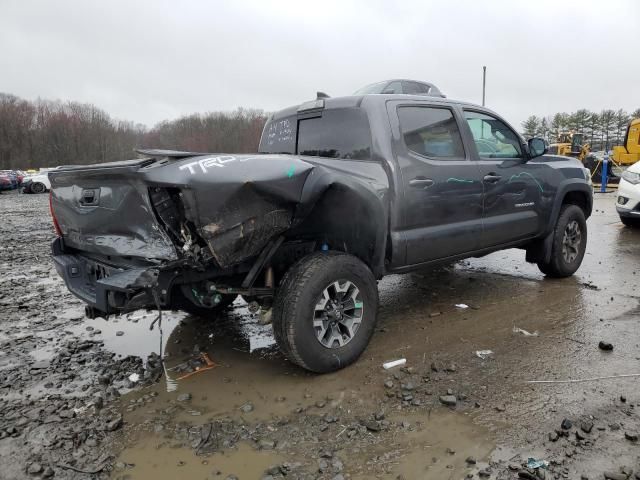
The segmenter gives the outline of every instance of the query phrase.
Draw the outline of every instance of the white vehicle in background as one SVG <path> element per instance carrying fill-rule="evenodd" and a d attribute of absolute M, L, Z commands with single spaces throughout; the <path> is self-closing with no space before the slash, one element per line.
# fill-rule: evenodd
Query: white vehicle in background
<path fill-rule="evenodd" d="M 616 209 L 623 224 L 629 226 L 640 227 L 640 162 L 637 162 L 622 173 L 616 197 Z"/>
<path fill-rule="evenodd" d="M 35 193 L 33 194 L 45 193 L 50 190 L 51 186 L 47 173 L 42 171 L 37 174 L 31 175 L 27 177 L 23 180 L 22 189 L 22 193 Z M 46 169 L 49 170 L 54 170 L 52 169 Z"/>

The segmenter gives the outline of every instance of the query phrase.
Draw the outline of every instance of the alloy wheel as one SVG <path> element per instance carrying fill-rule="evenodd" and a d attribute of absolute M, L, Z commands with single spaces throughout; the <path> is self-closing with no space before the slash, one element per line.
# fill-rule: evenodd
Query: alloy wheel
<path fill-rule="evenodd" d="M 317 339 L 325 348 L 339 348 L 349 343 L 355 336 L 362 321 L 364 312 L 364 303 L 358 288 L 353 282 L 346 280 L 338 280 L 328 285 L 323 291 L 315 306 L 313 324 Z"/>
<path fill-rule="evenodd" d="M 565 262 L 572 263 L 577 257 L 579 253 L 582 240 L 582 234 L 578 221 L 574 220 L 569 222 L 565 228 L 562 245 L 562 252 Z"/>

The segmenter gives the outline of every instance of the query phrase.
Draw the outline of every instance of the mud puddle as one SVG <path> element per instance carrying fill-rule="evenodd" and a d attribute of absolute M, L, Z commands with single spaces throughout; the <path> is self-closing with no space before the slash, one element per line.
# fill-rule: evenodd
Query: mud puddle
<path fill-rule="evenodd" d="M 116 461 L 116 467 L 110 478 L 117 479 L 127 478 L 134 479 L 174 480 L 178 478 L 226 478 L 230 475 L 234 475 L 240 479 L 259 479 L 271 467 L 282 463 L 282 458 L 273 452 L 257 451 L 245 443 L 240 443 L 235 447 L 204 457 L 187 450 L 172 447 L 170 441 L 151 437 L 147 437 L 139 440 L 129 447 Z"/>
<path fill-rule="evenodd" d="M 410 425 L 407 429 L 394 435 L 386 441 L 382 448 L 374 448 L 369 452 L 364 452 L 361 459 L 364 465 L 370 464 L 376 466 L 362 474 L 356 475 L 352 478 L 364 480 L 374 475 L 378 478 L 395 479 L 399 478 L 414 479 L 424 478 L 441 479 L 458 479 L 477 472 L 487 467 L 494 444 L 492 436 L 484 429 L 474 424 L 471 418 L 442 409 L 430 414 L 413 414 L 401 417 L 394 416 L 394 420 Z M 381 475 L 377 472 L 382 464 L 385 473 Z"/>
<path fill-rule="evenodd" d="M 184 345 L 201 346 L 205 347 L 221 336 L 227 336 L 238 342 L 234 347 L 249 352 L 275 346 L 271 327 L 261 325 L 256 321 L 257 317 L 249 313 L 246 303 L 239 297 L 233 305 L 220 318 L 202 319 L 191 317 L 184 313 L 172 311 L 163 311 L 162 324 L 153 321 L 159 316 L 156 311 L 139 310 L 122 316 L 113 316 L 106 320 L 102 318 L 86 320 L 67 329 L 70 334 L 98 339 L 103 342 L 106 349 L 120 356 L 134 355 L 144 357 L 153 352 L 157 353 L 161 351 L 168 357 L 186 352 Z"/>
<path fill-rule="evenodd" d="M 366 434 L 365 439 L 348 437 L 346 427 L 338 425 L 335 444 L 324 439 L 321 445 L 309 445 L 303 435 L 298 439 L 297 429 L 293 428 L 284 434 L 301 443 L 275 443 L 275 451 L 261 449 L 260 441 L 241 442 L 211 454 L 200 455 L 197 450 L 186 448 L 179 443 L 173 434 L 160 434 L 146 433 L 131 441 L 119 457 L 112 478 L 121 478 L 125 472 L 132 478 L 178 478 L 186 475 L 190 478 L 224 478 L 228 475 L 235 475 L 241 479 L 258 479 L 270 473 L 279 479 L 283 472 L 291 471 L 329 478 L 348 469 L 354 479 L 383 478 L 395 479 L 402 475 L 407 479 L 424 478 L 442 479 L 461 478 L 468 474 L 473 474 L 487 467 L 493 447 L 491 435 L 484 429 L 475 425 L 469 417 L 439 409 L 434 412 L 416 413 L 404 416 L 391 415 L 388 420 L 391 427 L 380 432 Z M 279 430 L 287 430 L 286 426 L 280 425 Z M 352 442 L 357 448 L 350 448 Z"/>

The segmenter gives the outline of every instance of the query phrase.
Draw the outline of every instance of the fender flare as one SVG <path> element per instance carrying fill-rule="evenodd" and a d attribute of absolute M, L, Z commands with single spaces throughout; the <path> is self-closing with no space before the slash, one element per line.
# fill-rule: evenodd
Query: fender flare
<path fill-rule="evenodd" d="M 305 221 L 323 198 L 337 192 L 348 193 L 353 196 L 358 207 L 363 208 L 367 213 L 366 218 L 349 218 L 350 214 L 349 209 L 355 204 L 341 205 L 343 209 L 338 213 L 348 219 L 352 224 L 359 222 L 373 233 L 373 244 L 371 257 L 367 263 L 376 278 L 381 278 L 384 272 L 384 266 L 389 220 L 389 210 L 387 197 L 388 191 L 388 184 L 381 184 L 369 178 L 362 179 L 354 175 L 342 175 L 338 172 L 321 167 L 316 167 L 305 183 L 302 191 L 301 200 L 296 209 L 294 216 L 293 224 L 298 225 Z"/>
<path fill-rule="evenodd" d="M 546 234 L 552 233 L 558 218 L 565 198 L 570 193 L 575 192 L 584 193 L 587 200 L 585 215 L 585 219 L 591 215 L 593 206 L 593 188 L 583 180 L 581 179 L 570 178 L 563 181 L 558 188 L 553 205 L 552 211 L 545 231 Z"/>

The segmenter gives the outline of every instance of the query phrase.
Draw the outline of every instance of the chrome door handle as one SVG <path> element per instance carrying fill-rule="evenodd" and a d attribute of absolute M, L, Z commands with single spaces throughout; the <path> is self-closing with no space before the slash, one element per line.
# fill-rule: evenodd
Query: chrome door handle
<path fill-rule="evenodd" d="M 418 188 L 427 188 L 433 185 L 434 183 L 435 182 L 431 179 L 423 178 L 415 178 L 411 180 L 410 180 L 409 184 L 411 187 Z"/>
<path fill-rule="evenodd" d="M 491 183 L 495 183 L 499 181 L 502 177 L 499 175 L 492 174 L 488 174 L 483 177 L 484 182 Z"/>

